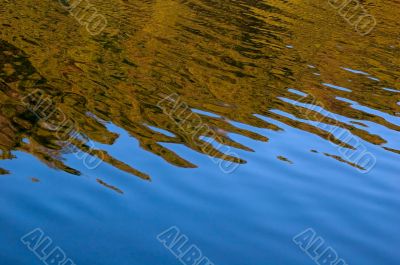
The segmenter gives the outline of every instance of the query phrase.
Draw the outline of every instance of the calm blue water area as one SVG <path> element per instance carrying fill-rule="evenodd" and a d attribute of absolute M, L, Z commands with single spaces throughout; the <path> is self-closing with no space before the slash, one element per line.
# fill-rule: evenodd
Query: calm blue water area
<path fill-rule="evenodd" d="M 337 148 L 319 137 L 266 117 L 258 117 L 281 127 L 284 131 L 271 131 L 239 123 L 233 124 L 270 138 L 265 144 L 231 133 L 231 138 L 252 148 L 255 152 L 234 151 L 249 162 L 230 174 L 223 174 L 209 158 L 180 145 L 168 145 L 176 152 L 188 158 L 200 167 L 193 169 L 181 169 L 164 162 L 158 157 L 140 149 L 136 140 L 114 125 L 108 127 L 121 136 L 113 146 L 100 146 L 125 162 L 137 164 L 137 169 L 145 171 L 153 177 L 151 182 L 141 180 L 103 163 L 94 171 L 86 170 L 72 154 L 67 159 L 67 165 L 78 167 L 83 172 L 82 176 L 74 176 L 51 169 L 25 153 L 17 153 L 18 159 L 0 162 L 0 166 L 14 168 L 13 175 L 2 177 L 1 195 L 8 200 L 1 200 L 2 218 L 0 222 L 3 231 L 0 243 L 3 247 L 1 258 L 4 264 L 42 264 L 19 240 L 20 236 L 39 226 L 78 264 L 179 264 L 177 259 L 156 240 L 157 235 L 170 226 L 177 226 L 215 264 L 312 264 L 312 260 L 292 242 L 292 237 L 310 226 L 350 264 L 395 264 L 400 257 L 397 250 L 400 231 L 397 227 L 400 221 L 398 173 L 400 168 L 395 154 L 391 155 L 372 145 L 368 145 L 368 149 L 381 158 L 374 169 L 367 174 L 358 173 L 354 168 L 323 155 L 325 153 L 337 154 Z M 96 177 L 124 190 L 123 196 L 98 184 Z M 275 158 L 280 155 L 288 158 L 294 164 L 288 164 Z M 30 182 L 29 175 L 41 178 L 39 183 Z M 307 150 L 320 150 L 316 154 Z"/>

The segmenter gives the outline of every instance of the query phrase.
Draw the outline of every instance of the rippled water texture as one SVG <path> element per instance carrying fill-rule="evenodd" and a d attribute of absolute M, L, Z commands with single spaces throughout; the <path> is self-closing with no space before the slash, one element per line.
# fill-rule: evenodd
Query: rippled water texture
<path fill-rule="evenodd" d="M 360 34 L 328 1 L 160 0 L 89 0 L 97 12 L 106 22 L 105 29 L 95 34 L 64 7 L 68 1 L 0 1 L 0 208 L 0 265 L 44 264 L 41 260 L 21 242 L 20 238 L 35 228 L 39 228 L 78 265 L 167 265 L 182 264 L 156 237 L 169 227 L 176 226 L 214 265 L 302 265 L 316 263 L 291 240 L 309 226 L 350 265 L 395 265 L 400 263 L 400 184 L 400 30 L 398 1 L 359 1 L 360 5 L 376 20 L 376 26 L 367 34 Z"/>

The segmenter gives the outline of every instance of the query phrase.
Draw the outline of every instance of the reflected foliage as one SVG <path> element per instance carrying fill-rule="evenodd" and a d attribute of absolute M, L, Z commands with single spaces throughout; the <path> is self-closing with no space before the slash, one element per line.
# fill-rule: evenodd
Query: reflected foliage
<path fill-rule="evenodd" d="M 398 147 L 386 137 L 397 136 L 400 129 L 399 114 L 400 88 L 397 79 L 399 75 L 399 53 L 396 10 L 400 7 L 399 3 L 370 3 L 368 7 L 372 14 L 380 14 L 378 26 L 367 36 L 359 36 L 324 0 L 311 4 L 307 1 L 293 1 L 163 0 L 138 1 L 134 0 L 91 1 L 110 23 L 100 36 L 92 36 L 71 17 L 57 1 L 45 2 L 34 0 L 22 4 L 5 0 L 0 8 L 2 27 L 0 35 L 0 122 L 1 126 L 0 137 L 1 159 L 13 159 L 17 150 L 31 154 L 50 166 L 77 175 L 80 171 L 65 164 L 65 154 L 78 150 L 100 158 L 119 169 L 147 180 L 151 177 L 99 148 L 87 146 L 87 140 L 106 145 L 113 145 L 120 135 L 108 130 L 108 124 L 116 125 L 127 132 L 139 142 L 141 148 L 162 158 L 172 165 L 188 168 L 197 166 L 162 143 L 180 144 L 204 154 L 199 144 L 207 134 L 192 138 L 178 126 L 179 116 L 173 121 L 156 104 L 166 96 L 175 92 L 190 108 L 215 113 L 217 117 L 200 114 L 203 123 L 212 128 L 217 141 L 224 145 L 251 152 L 250 148 L 232 139 L 230 134 L 236 134 L 267 143 L 269 138 L 237 125 L 231 121 L 269 130 L 284 130 L 274 120 L 316 135 L 337 145 L 343 144 L 310 122 L 324 119 L 324 123 L 337 125 L 348 130 L 358 139 L 381 146 L 390 152 L 399 153 Z M 80 138 L 59 137 L 20 100 L 39 87 L 51 101 L 53 107 L 61 110 L 75 125 Z M 304 111 L 293 103 L 303 97 L 289 90 L 294 89 L 310 96 L 303 99 L 304 103 L 315 104 L 315 98 L 325 110 L 335 114 L 336 119 L 324 118 L 321 113 Z M 245 163 L 246 157 L 233 158 L 215 149 L 210 155 L 239 163 Z M 332 89 L 323 84 L 332 84 L 346 88 L 350 91 Z M 382 126 L 382 134 L 371 131 L 372 124 Z M 352 164 L 335 154 L 325 154 L 339 161 Z M 360 70 L 366 74 L 358 74 L 344 68 Z M 0 169 L 0 174 L 8 174 L 7 169 Z M 115 189 L 104 182 L 98 181 L 102 185 Z M 66 148 L 67 141 L 73 148 Z"/>

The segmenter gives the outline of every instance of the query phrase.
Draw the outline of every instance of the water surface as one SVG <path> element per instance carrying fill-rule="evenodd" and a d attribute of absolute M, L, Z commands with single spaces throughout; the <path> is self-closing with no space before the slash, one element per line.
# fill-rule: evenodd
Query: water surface
<path fill-rule="evenodd" d="M 398 14 L 400 3 L 395 1 L 362 1 L 362 5 L 377 21 L 376 27 L 367 35 L 360 34 L 326 1 L 297 1 L 153 0 L 139 1 L 133 0 L 89 1 L 107 20 L 107 27 L 99 34 L 93 35 L 67 11 L 59 1 L 1 1 L 1 19 L 0 42 L 0 171 L 1 175 L 0 226 L 0 263 L 5 265 L 44 264 L 19 241 L 22 236 L 38 226 L 77 264 L 159 265 L 182 264 L 155 237 L 170 226 L 176 226 L 216 265 L 304 265 L 315 263 L 293 243 L 292 237 L 311 226 L 349 264 L 399 264 L 400 229 L 400 185 L 400 83 L 400 40 Z"/>

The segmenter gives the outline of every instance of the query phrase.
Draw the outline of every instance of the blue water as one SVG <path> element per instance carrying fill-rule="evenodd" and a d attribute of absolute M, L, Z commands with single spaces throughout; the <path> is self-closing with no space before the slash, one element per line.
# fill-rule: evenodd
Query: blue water
<path fill-rule="evenodd" d="M 22 245 L 19 238 L 36 227 L 40 227 L 79 264 L 179 264 L 176 258 L 156 240 L 156 235 L 170 226 L 176 225 L 216 264 L 312 264 L 308 256 L 301 252 L 292 241 L 292 237 L 308 227 L 314 228 L 350 264 L 396 264 L 399 258 L 396 251 L 399 242 L 400 232 L 397 228 L 400 217 L 398 210 L 400 205 L 396 155 L 385 155 L 370 174 L 357 173 L 354 169 L 319 154 L 310 153 L 303 150 L 313 149 L 334 152 L 334 148 L 326 145 L 323 140 L 294 128 L 280 124 L 286 132 L 272 133 L 262 129 L 254 130 L 270 138 L 268 145 L 245 139 L 240 140 L 255 149 L 255 153 L 245 155 L 251 162 L 238 168 L 235 173 L 228 175 L 219 172 L 209 159 L 179 147 L 174 148 L 200 165 L 198 169 L 177 169 L 161 162 L 159 158 L 142 151 L 134 140 L 115 128 L 122 135 L 112 149 L 121 156 L 127 156 L 126 162 L 134 161 L 153 176 L 151 184 L 114 170 L 103 163 L 97 170 L 96 176 L 89 171 L 82 177 L 72 177 L 68 174 L 49 169 L 30 156 L 18 152 L 19 159 L 6 164 L 14 169 L 14 176 L 2 177 L 1 224 L 3 231 L 1 239 L 3 264 L 42 264 L 39 260 Z M 123 196 L 96 184 L 95 178 L 101 178 L 118 187 L 123 187 Z M 283 154 L 294 163 L 288 166 L 275 158 L 279 154 Z M 40 183 L 32 183 L 27 175 L 40 176 Z M 283 134 L 286 139 L 296 139 L 296 145 L 282 141 Z M 378 155 L 381 151 L 377 147 L 374 151 Z"/>

